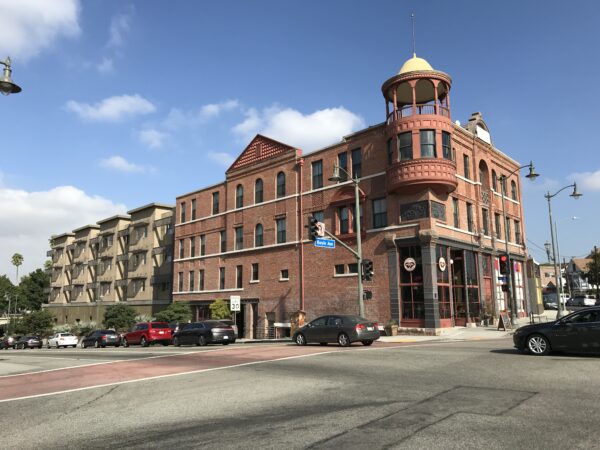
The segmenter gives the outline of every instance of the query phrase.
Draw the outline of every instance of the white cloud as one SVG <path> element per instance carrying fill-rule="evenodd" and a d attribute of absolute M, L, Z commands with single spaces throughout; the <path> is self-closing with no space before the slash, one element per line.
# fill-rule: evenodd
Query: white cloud
<path fill-rule="evenodd" d="M 593 172 L 588 172 L 574 173 L 568 177 L 570 180 L 574 179 L 578 184 L 578 190 L 585 191 L 600 191 L 600 170 Z"/>
<path fill-rule="evenodd" d="M 156 149 L 162 147 L 166 134 L 160 131 L 153 129 L 148 128 L 140 131 L 139 136 L 140 141 L 144 144 L 151 148 Z"/>
<path fill-rule="evenodd" d="M 219 164 L 225 167 L 229 167 L 233 163 L 235 158 L 229 154 L 224 152 L 216 152 L 212 151 L 208 153 L 209 160 L 210 159 Z"/>
<path fill-rule="evenodd" d="M 236 100 L 227 100 L 222 102 L 214 104 L 207 104 L 201 107 L 199 115 L 199 119 L 207 119 L 219 116 L 221 112 L 225 112 L 235 110 L 239 108 L 239 102 Z"/>
<path fill-rule="evenodd" d="M 359 116 L 342 107 L 319 110 L 311 114 L 305 115 L 291 108 L 282 109 L 276 106 L 264 109 L 261 113 L 254 109 L 248 109 L 245 120 L 233 128 L 233 132 L 239 136 L 242 140 L 247 141 L 253 138 L 255 134 L 260 133 L 277 140 L 300 148 L 304 150 L 309 151 L 337 142 L 344 136 L 365 127 L 364 120 Z"/>
<path fill-rule="evenodd" d="M 52 234 L 61 234 L 116 214 L 124 214 L 127 210 L 125 205 L 115 203 L 103 197 L 90 195 L 72 186 L 59 186 L 48 191 L 32 192 L 7 188 L 0 188 L 0 255 L 0 274 L 8 274 L 14 283 L 15 269 L 9 261 L 13 253 L 21 253 L 24 257 L 24 262 L 19 271 L 19 276 L 25 275 L 37 268 L 42 268 L 49 248 L 48 240 Z"/>
<path fill-rule="evenodd" d="M 113 60 L 105 57 L 101 62 L 96 65 L 96 68 L 100 74 L 107 74 L 115 72 L 114 71 L 114 69 Z"/>
<path fill-rule="evenodd" d="M 72 37 L 80 35 L 79 18 L 80 5 L 78 0 L 0 0 L 0 55 L 12 55 L 21 59 L 28 59 L 38 54 L 41 50 L 51 47 L 60 36 Z"/>
<path fill-rule="evenodd" d="M 133 7 L 130 7 L 130 10 L 126 13 L 117 15 L 112 17 L 109 30 L 109 41 L 107 45 L 109 47 L 121 47 L 124 43 L 124 35 L 129 32 L 131 26 L 131 22 L 133 17 L 134 11 Z"/>
<path fill-rule="evenodd" d="M 238 100 L 233 100 L 229 99 L 218 103 L 202 105 L 198 110 L 184 111 L 176 108 L 172 108 L 162 124 L 166 128 L 172 130 L 178 130 L 184 128 L 194 128 L 207 122 L 211 119 L 218 117 L 223 113 L 239 110 L 240 106 Z"/>
<path fill-rule="evenodd" d="M 100 166 L 107 169 L 127 173 L 150 173 L 156 170 L 153 168 L 144 166 L 129 162 L 124 158 L 120 156 L 111 156 L 111 157 L 104 159 L 100 161 Z"/>
<path fill-rule="evenodd" d="M 109 97 L 94 105 L 79 102 L 72 100 L 68 101 L 66 105 L 67 110 L 75 113 L 83 119 L 93 121 L 103 121 L 116 122 L 129 117 L 153 113 L 157 109 L 151 102 L 136 94 L 137 95 L 126 95 Z"/>

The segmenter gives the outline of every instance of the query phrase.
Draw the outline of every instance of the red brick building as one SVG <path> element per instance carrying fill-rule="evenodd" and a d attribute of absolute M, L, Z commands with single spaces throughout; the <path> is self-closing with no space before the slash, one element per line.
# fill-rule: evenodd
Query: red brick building
<path fill-rule="evenodd" d="M 519 164 L 493 146 L 487 126 L 479 113 L 474 113 L 465 126 L 452 122 L 450 104 L 451 77 L 433 69 L 425 60 L 413 56 L 382 88 L 386 109 L 384 122 L 348 136 L 335 145 L 309 153 L 258 134 L 226 172 L 224 182 L 177 197 L 176 211 L 173 300 L 190 302 L 198 319 L 208 316 L 208 306 L 214 299 L 240 295 L 243 308 L 237 319 L 243 336 L 261 336 L 273 331 L 281 335 L 289 326 L 291 314 L 303 309 L 309 321 L 322 313 L 357 313 L 357 266 L 355 256 L 338 244 L 335 249 L 315 248 L 307 233 L 308 216 L 315 216 L 331 233 L 350 246 L 356 246 L 354 182 L 350 180 L 338 182 L 328 181 L 336 164 L 360 182 L 362 257 L 373 261 L 375 277 L 363 287 L 372 293 L 372 299 L 365 300 L 366 316 L 383 324 L 395 319 L 401 326 L 434 329 L 458 325 L 509 309 L 502 286 L 507 281 L 499 275 L 496 255 L 505 250 L 505 230 L 509 234 L 508 245 L 514 264 L 514 292 L 520 313 L 525 313 L 523 266 L 525 255 Z M 505 203 L 508 230 L 504 229 L 500 177 L 515 172 L 507 181 Z"/>

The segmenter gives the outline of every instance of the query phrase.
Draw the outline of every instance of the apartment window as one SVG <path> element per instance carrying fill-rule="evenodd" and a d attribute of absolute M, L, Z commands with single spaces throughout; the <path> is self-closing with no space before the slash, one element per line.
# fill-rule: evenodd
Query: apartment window
<path fill-rule="evenodd" d="M 489 223 L 489 212 L 486 208 L 482 208 L 482 212 L 483 230 L 483 234 L 487 236 L 491 235 L 490 234 Z"/>
<path fill-rule="evenodd" d="M 352 177 L 356 179 L 361 178 L 362 174 L 361 172 L 362 156 L 361 150 L 362 149 L 358 148 L 357 149 L 353 149 L 351 152 L 352 164 Z"/>
<path fill-rule="evenodd" d="M 412 138 L 412 132 L 406 132 L 398 135 L 398 151 L 400 160 L 409 160 L 413 159 Z"/>
<path fill-rule="evenodd" d="M 323 166 L 322 159 L 318 161 L 312 162 L 312 189 L 317 189 L 323 187 Z"/>
<path fill-rule="evenodd" d="M 519 244 L 517 245 L 522 245 L 521 234 L 520 226 L 520 222 L 516 220 L 514 222 L 515 239 L 515 243 Z"/>
<path fill-rule="evenodd" d="M 227 245 L 226 232 L 227 231 L 224 230 L 220 231 L 220 252 L 223 253 L 227 251 Z"/>
<path fill-rule="evenodd" d="M 339 207 L 338 210 L 339 230 L 339 234 L 345 234 L 349 233 L 349 208 L 345 206 L 343 207 Z"/>
<path fill-rule="evenodd" d="M 356 263 L 352 263 L 348 264 L 348 273 L 353 274 L 357 274 L 358 272 L 358 264 Z"/>
<path fill-rule="evenodd" d="M 288 269 L 282 269 L 280 272 L 280 280 L 289 280 L 289 273 Z"/>
<path fill-rule="evenodd" d="M 387 155 L 388 165 L 391 165 L 393 162 L 393 154 L 392 139 L 388 139 L 387 142 Z"/>
<path fill-rule="evenodd" d="M 517 201 L 517 190 L 515 181 L 511 181 L 511 198 L 516 201 Z"/>
<path fill-rule="evenodd" d="M 445 159 L 452 160 L 451 136 L 449 132 L 442 131 L 442 140 L 443 158 Z"/>
<path fill-rule="evenodd" d="M 142 226 L 144 227 L 137 227 L 135 230 L 136 240 L 143 239 L 141 238 L 146 238 L 148 235 L 148 227 L 146 226 Z"/>
<path fill-rule="evenodd" d="M 495 170 L 492 170 L 492 189 L 496 192 L 498 192 L 498 188 L 497 186 L 498 180 L 497 175 Z"/>
<path fill-rule="evenodd" d="M 255 202 L 256 204 L 264 202 L 263 201 L 263 180 L 258 178 L 255 182 Z"/>
<path fill-rule="evenodd" d="M 189 291 L 194 291 L 194 271 L 190 271 L 189 274 Z"/>
<path fill-rule="evenodd" d="M 508 242 L 512 242 L 511 237 L 511 233 L 510 220 L 507 216 L 505 223 L 507 240 Z"/>
<path fill-rule="evenodd" d="M 191 220 L 195 220 L 196 218 L 196 203 L 197 205 L 196 199 L 192 199 L 191 202 Z"/>
<path fill-rule="evenodd" d="M 340 182 L 348 180 L 347 179 L 347 173 L 348 169 L 347 164 L 347 154 L 348 153 L 344 152 L 338 154 L 338 166 L 339 168 L 344 170 L 339 171 Z"/>
<path fill-rule="evenodd" d="M 238 265 L 237 267 L 236 265 L 236 288 L 241 289 L 243 284 L 243 267 L 242 265 Z"/>
<path fill-rule="evenodd" d="M 243 187 L 241 184 L 236 187 L 236 203 L 235 201 L 236 208 L 242 208 L 243 206 Z"/>
<path fill-rule="evenodd" d="M 459 200 L 456 198 L 452 198 L 453 208 L 453 226 L 456 228 L 460 228 L 459 213 Z"/>
<path fill-rule="evenodd" d="M 201 256 L 205 255 L 206 239 L 205 235 L 201 235 L 200 238 L 200 254 Z"/>
<path fill-rule="evenodd" d="M 277 243 L 285 243 L 286 241 L 286 222 L 285 218 L 279 218 L 281 219 L 276 219 L 277 239 Z"/>
<path fill-rule="evenodd" d="M 201 292 L 202 291 L 205 289 L 205 273 L 204 269 L 200 269 L 199 272 L 199 284 L 198 288 Z"/>
<path fill-rule="evenodd" d="M 134 267 L 138 267 L 141 264 L 146 264 L 146 253 L 144 252 L 134 253 Z M 109 260 L 107 265 L 105 262 L 105 268 L 110 268 L 110 262 Z"/>
<path fill-rule="evenodd" d="M 470 159 L 468 155 L 463 155 L 464 175 L 465 178 L 470 179 Z"/>
<path fill-rule="evenodd" d="M 212 195 L 212 214 L 218 214 L 219 212 L 219 192 L 213 192 Z"/>
<path fill-rule="evenodd" d="M 251 270 L 251 281 L 259 281 L 259 264 L 257 263 L 252 263 Z"/>
<path fill-rule="evenodd" d="M 469 203 L 467 203 L 467 228 L 469 232 L 473 232 L 473 205 Z"/>
<path fill-rule="evenodd" d="M 373 228 L 379 228 L 387 226 L 387 205 L 386 198 L 377 199 L 373 200 Z"/>
<path fill-rule="evenodd" d="M 235 250 L 239 250 L 243 249 L 243 227 L 236 227 L 235 230 Z"/>
<path fill-rule="evenodd" d="M 185 202 L 181 202 L 180 205 L 180 222 L 182 223 L 186 222 L 186 204 Z"/>
<path fill-rule="evenodd" d="M 495 214 L 495 235 L 497 239 L 501 239 L 501 223 L 500 214 Z"/>
<path fill-rule="evenodd" d="M 178 292 L 183 292 L 183 281 L 184 283 L 183 276 L 183 272 L 179 272 L 178 275 Z"/>
<path fill-rule="evenodd" d="M 180 239 L 179 242 L 179 257 L 180 259 L 184 258 L 184 239 Z"/>
<path fill-rule="evenodd" d="M 191 237 L 190 240 L 190 257 L 195 257 L 195 237 Z"/>
<path fill-rule="evenodd" d="M 286 193 L 286 184 L 285 186 L 286 179 L 285 174 L 282 172 L 277 173 L 276 184 L 277 198 L 285 197 Z"/>
<path fill-rule="evenodd" d="M 343 264 L 336 264 L 334 267 L 335 275 L 343 275 L 345 272 L 345 265 Z"/>
<path fill-rule="evenodd" d="M 255 247 L 260 247 L 264 245 L 263 238 L 263 228 L 262 224 L 257 224 L 255 228 Z"/>
<path fill-rule="evenodd" d="M 435 132 L 434 130 L 420 130 L 421 150 L 421 158 L 436 158 Z"/>
<path fill-rule="evenodd" d="M 219 289 L 221 290 L 225 289 L 225 267 L 220 267 L 219 270 Z"/>

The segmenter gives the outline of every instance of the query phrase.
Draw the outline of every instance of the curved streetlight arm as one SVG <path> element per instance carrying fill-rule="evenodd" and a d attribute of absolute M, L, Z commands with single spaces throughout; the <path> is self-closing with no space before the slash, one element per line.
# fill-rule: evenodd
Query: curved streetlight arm
<path fill-rule="evenodd" d="M 501 180 L 504 180 L 513 175 L 522 169 L 527 168 L 531 169 L 530 170 L 530 174 L 526 176 L 531 178 L 531 177 L 535 178 L 539 175 L 535 173 L 535 169 L 532 160 L 530 163 L 519 167 L 506 175 L 502 175 L 498 178 Z"/>
<path fill-rule="evenodd" d="M 573 183 L 573 184 L 565 186 L 553 194 L 551 195 L 549 192 L 549 191 L 543 196 L 549 200 L 557 195 L 564 190 L 573 187 L 574 189 L 575 194 L 578 191 L 576 190 L 577 186 L 576 183 Z"/>

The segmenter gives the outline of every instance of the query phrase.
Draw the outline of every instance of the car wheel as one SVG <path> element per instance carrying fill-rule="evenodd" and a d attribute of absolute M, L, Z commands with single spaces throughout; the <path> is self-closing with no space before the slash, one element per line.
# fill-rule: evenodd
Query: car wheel
<path fill-rule="evenodd" d="M 173 340 L 173 345 L 179 347 L 181 345 L 179 341 L 179 338 L 178 337 L 174 337 Z"/>
<path fill-rule="evenodd" d="M 122 343 L 121 343 L 123 347 L 128 347 L 129 345 L 129 344 L 126 338 L 123 338 L 122 341 Z"/>
<path fill-rule="evenodd" d="M 143 335 L 140 341 L 140 345 L 143 347 L 148 347 L 149 345 L 148 341 L 147 340 Z"/>
<path fill-rule="evenodd" d="M 538 356 L 547 355 L 550 351 L 550 344 L 547 338 L 539 334 L 535 334 L 527 337 L 527 348 L 532 355 Z"/>
<path fill-rule="evenodd" d="M 295 341 L 297 345 L 302 346 L 306 345 L 307 343 L 305 336 L 301 333 L 298 333 L 295 338 Z"/>
<path fill-rule="evenodd" d="M 84 349 L 87 347 L 85 343 L 86 342 L 81 342 L 81 348 Z"/>
<path fill-rule="evenodd" d="M 47 343 L 47 349 L 50 349 L 51 348 L 50 343 Z"/>
<path fill-rule="evenodd" d="M 202 346 L 206 346 L 207 344 L 207 340 L 205 336 L 201 335 L 202 336 L 199 336 L 197 345 Z"/>
<path fill-rule="evenodd" d="M 368 346 L 372 345 L 373 341 L 371 340 L 363 340 L 362 343 L 364 346 Z"/>
<path fill-rule="evenodd" d="M 337 340 L 339 345 L 342 347 L 346 347 L 350 345 L 350 340 L 347 334 L 343 333 L 340 333 Z"/>
<path fill-rule="evenodd" d="M 98 347 L 100 346 L 98 341 L 95 341 L 94 343 L 94 347 L 96 348 L 100 348 Z"/>

